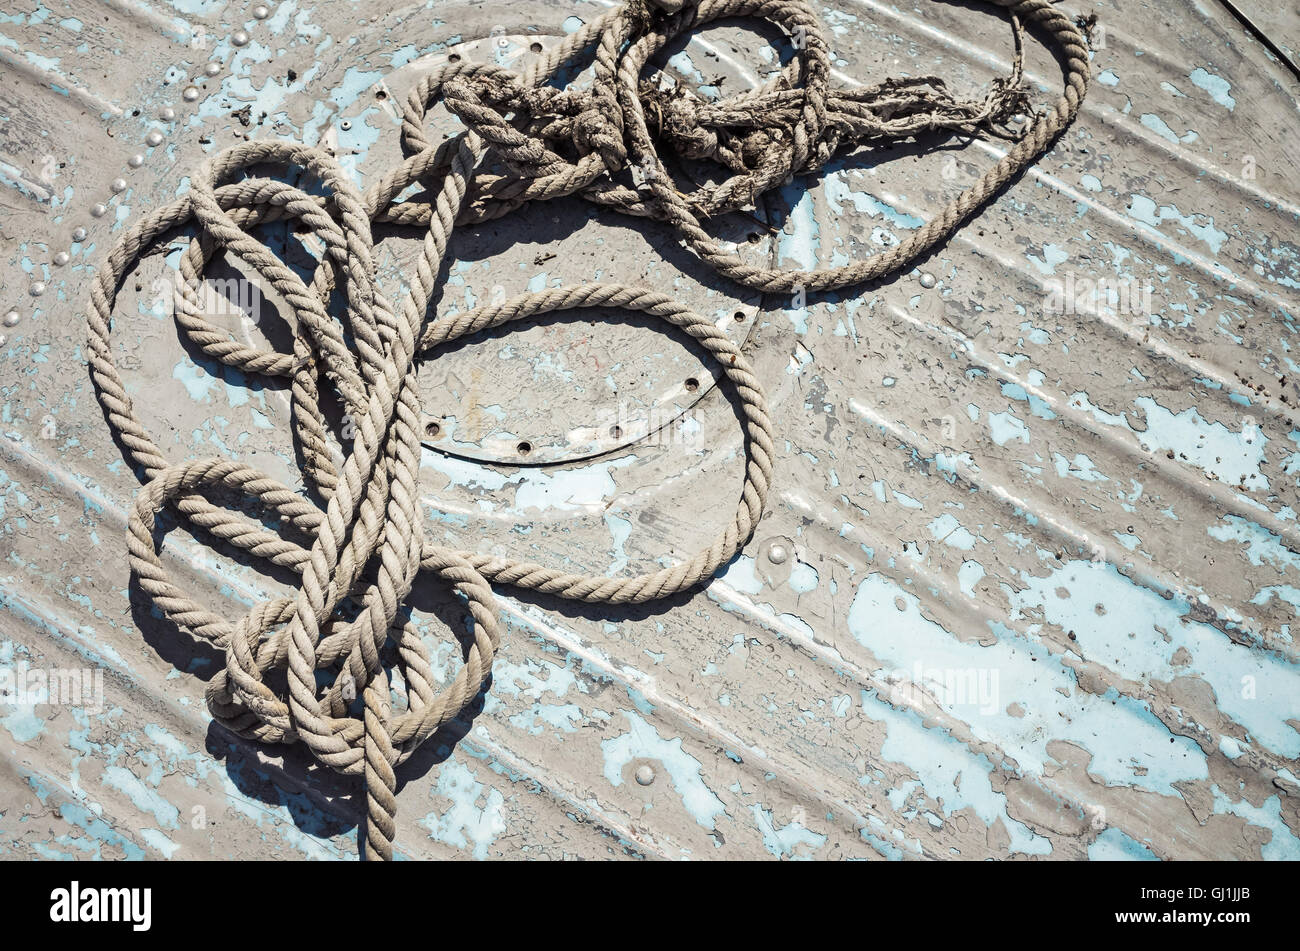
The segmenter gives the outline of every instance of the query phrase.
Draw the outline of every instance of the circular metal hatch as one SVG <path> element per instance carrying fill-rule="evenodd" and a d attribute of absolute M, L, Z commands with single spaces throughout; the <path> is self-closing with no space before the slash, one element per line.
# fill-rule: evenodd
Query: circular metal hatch
<path fill-rule="evenodd" d="M 549 315 L 495 329 L 422 355 L 419 371 L 425 442 L 432 449 L 482 461 L 512 464 L 568 463 L 614 450 L 671 426 L 689 426 L 691 409 L 715 384 L 721 373 L 705 351 L 686 335 L 654 317 L 607 308 Z M 597 281 L 633 284 L 669 294 L 708 318 L 740 346 L 753 328 L 761 294 L 726 285 L 658 223 L 626 217 L 574 197 L 530 205 L 494 222 L 457 228 L 451 243 L 448 266 L 430 307 L 441 317 L 530 291 Z M 435 66 L 456 58 L 522 70 L 559 36 L 507 34 L 498 28 L 483 38 L 457 43 L 397 68 L 340 112 L 329 136 L 345 164 L 366 184 L 399 160 L 400 105 L 415 82 Z M 375 248 L 382 287 L 400 287 L 420 250 L 408 231 L 393 234 L 377 228 Z M 717 236 L 767 254 L 769 227 L 763 216 L 738 213 L 711 222 Z M 440 106 L 430 111 L 429 127 L 434 140 L 455 133 L 461 125 Z M 686 83 L 693 78 L 678 72 L 673 79 Z M 735 83 L 751 81 L 736 71 Z"/>

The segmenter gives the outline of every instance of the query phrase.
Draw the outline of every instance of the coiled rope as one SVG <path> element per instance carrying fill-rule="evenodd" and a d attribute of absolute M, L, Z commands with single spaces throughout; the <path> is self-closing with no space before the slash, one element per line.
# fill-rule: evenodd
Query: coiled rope
<path fill-rule="evenodd" d="M 641 603 L 684 591 L 707 579 L 739 552 L 761 515 L 772 469 L 773 432 L 763 391 L 748 359 L 711 322 L 661 294 L 629 285 L 595 284 L 545 291 L 429 321 L 428 304 L 455 226 L 497 218 L 530 202 L 574 194 L 621 212 L 665 221 L 696 254 L 734 282 L 766 291 L 823 290 L 859 284 L 886 275 L 939 242 L 1046 147 L 1075 116 L 1088 82 L 1087 47 L 1077 27 L 1046 0 L 988 0 L 1010 10 L 1016 43 L 1015 69 L 982 100 L 955 100 L 936 76 L 844 90 L 831 87 L 829 46 L 809 5 L 801 0 L 632 0 L 571 34 L 522 75 L 485 63 L 449 62 L 422 78 L 406 103 L 401 135 L 407 158 L 362 194 L 326 150 L 285 142 L 249 142 L 210 158 L 184 197 L 149 214 L 121 235 L 94 279 L 88 315 L 90 370 L 110 425 L 145 482 L 129 516 L 128 551 L 139 587 L 171 621 L 225 653 L 225 668 L 210 681 L 206 697 L 212 717 L 238 735 L 269 743 L 304 742 L 321 763 L 346 775 L 363 775 L 367 801 L 366 858 L 391 859 L 396 805 L 395 769 L 482 690 L 500 640 L 491 582 L 597 603 Z M 709 547 L 682 562 L 634 577 L 614 578 L 562 572 L 539 564 L 434 546 L 423 539 L 418 493 L 420 411 L 416 355 L 469 334 L 540 314 L 587 307 L 637 309 L 682 329 L 712 353 L 741 400 L 748 458 L 736 515 Z M 845 148 L 935 129 L 983 132 L 1018 139 L 1002 160 L 907 240 L 867 259 L 824 271 L 781 271 L 755 266 L 706 232 L 701 220 L 745 206 L 792 176 L 815 171 Z M 163 235 L 193 222 L 197 232 L 181 257 L 173 312 L 180 330 L 210 358 L 247 374 L 287 378 L 305 493 L 239 462 L 215 458 L 171 464 L 140 423 L 112 358 L 110 323 L 116 293 L 137 259 Z M 646 65 L 677 36 L 719 18 L 744 16 L 766 19 L 794 38 L 798 54 L 760 88 L 711 103 L 643 79 Z M 157 516 L 165 506 L 229 545 L 301 576 L 296 596 L 266 601 L 233 623 L 209 612 L 169 580 L 156 547 Z M 292 353 L 249 349 L 204 318 L 200 298 L 204 269 L 218 249 L 242 259 L 285 298 L 295 322 Z M 468 603 L 471 643 L 454 681 L 437 692 L 429 652 L 403 607 L 422 570 L 449 581 Z M 1021 86 L 1021 21 L 1039 26 L 1055 46 L 1066 78 L 1063 96 L 1018 134 L 999 128 L 1027 106 Z M 371 227 L 376 221 L 422 228 L 422 253 L 395 306 L 377 285 Z M 259 226 L 285 219 L 319 239 L 324 248 L 309 286 L 250 233 Z M 683 195 L 659 151 L 717 161 L 731 176 Z M 319 390 L 322 378 L 332 385 L 356 430 L 336 466 Z M 424 129 L 427 109 L 442 100 L 468 130 L 434 147 Z M 248 171 L 267 164 L 306 172 L 328 192 L 324 198 Z M 587 90 L 553 88 L 549 81 L 594 47 L 593 80 Z M 406 684 L 406 708 L 394 711 L 385 650 Z M 257 523 L 229 507 L 240 495 L 263 515 Z M 336 288 L 346 305 L 336 318 L 326 308 Z M 427 187 L 429 198 L 398 198 L 414 185 Z M 281 672 L 288 687 L 278 692 L 266 680 Z M 487 156 L 506 173 L 486 172 Z"/>

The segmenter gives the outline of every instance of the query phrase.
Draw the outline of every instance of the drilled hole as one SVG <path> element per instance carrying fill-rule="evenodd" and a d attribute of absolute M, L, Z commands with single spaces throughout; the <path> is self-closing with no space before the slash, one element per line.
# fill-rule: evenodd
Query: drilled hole
<path fill-rule="evenodd" d="M 618 439 L 622 437 L 623 432 L 620 426 L 615 425 L 610 427 L 609 434 L 611 438 Z"/>
<path fill-rule="evenodd" d="M 756 244 L 759 242 L 761 235 L 757 232 L 753 232 L 748 235 L 748 242 L 752 244 Z"/>
<path fill-rule="evenodd" d="M 461 58 L 459 54 L 453 53 L 449 55 L 448 60 L 449 62 L 454 63 L 459 62 Z"/>
<path fill-rule="evenodd" d="M 692 377 L 685 380 L 685 387 L 688 392 L 696 392 L 699 388 L 699 383 L 698 379 Z"/>
<path fill-rule="evenodd" d="M 526 441 L 522 441 L 516 446 L 518 455 L 525 456 L 531 453 L 532 447 L 530 443 Z"/>
<path fill-rule="evenodd" d="M 425 425 L 425 435 L 431 438 L 435 438 L 439 436 L 441 432 L 441 427 L 438 422 L 430 421 Z"/>
<path fill-rule="evenodd" d="M 530 46 L 531 52 L 536 53 L 541 53 L 543 50 L 543 46 L 538 42 L 533 42 Z"/>
<path fill-rule="evenodd" d="M 377 99 L 381 100 L 385 100 L 387 97 L 387 92 L 382 88 L 376 90 L 375 95 Z"/>
<path fill-rule="evenodd" d="M 736 322 L 743 322 L 746 318 L 746 314 L 742 311 L 738 311 L 733 315 Z"/>

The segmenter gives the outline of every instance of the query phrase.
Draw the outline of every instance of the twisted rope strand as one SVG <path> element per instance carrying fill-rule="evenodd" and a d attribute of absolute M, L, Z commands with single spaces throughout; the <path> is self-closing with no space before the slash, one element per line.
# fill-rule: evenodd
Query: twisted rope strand
<path fill-rule="evenodd" d="M 977 100 L 957 100 L 938 76 L 895 79 L 848 90 L 831 87 L 831 54 L 820 24 L 805 0 L 630 0 L 564 39 L 523 73 L 468 61 L 440 65 L 416 83 L 406 102 L 400 137 L 407 157 L 361 194 L 328 151 L 288 142 L 250 142 L 215 155 L 193 179 L 190 193 L 150 213 L 122 234 L 93 280 L 87 318 L 90 372 L 110 426 L 145 480 L 128 517 L 127 550 L 139 587 L 171 621 L 225 653 L 225 667 L 209 682 L 206 698 L 212 716 L 233 733 L 264 743 L 304 742 L 320 762 L 345 775 L 364 777 L 366 858 L 392 858 L 396 808 L 396 767 L 483 690 L 501 639 L 491 581 L 593 603 L 642 603 L 694 588 L 737 555 L 761 517 L 772 474 L 774 433 L 761 383 L 747 357 L 710 321 L 663 295 L 641 287 L 596 283 L 533 293 L 430 321 L 429 303 L 455 227 L 500 217 L 530 202 L 573 194 L 628 215 L 664 220 L 701 259 L 738 284 L 767 291 L 855 286 L 893 271 L 949 236 L 1073 120 L 1088 86 L 1087 47 L 1076 26 L 1046 0 L 988 0 L 1010 12 L 1016 50 L 1012 73 Z M 588 308 L 635 309 L 681 329 L 708 350 L 739 397 L 746 454 L 744 482 L 734 516 L 709 546 L 678 563 L 626 578 L 568 573 L 540 564 L 435 546 L 424 540 L 418 491 L 420 404 L 415 372 L 419 354 L 462 337 L 544 314 Z M 862 143 L 903 139 L 935 128 L 1019 139 L 1002 160 L 907 240 L 865 260 L 821 271 L 784 271 L 755 266 L 707 234 L 702 222 L 722 212 L 750 207 L 766 192 Z M 192 223 L 196 229 L 179 261 L 173 309 L 178 329 L 209 358 L 246 374 L 289 379 L 292 427 L 305 486 L 324 506 L 244 463 L 216 458 L 170 463 L 141 423 L 114 362 L 110 337 L 114 300 L 134 262 L 161 236 Z M 710 103 L 643 77 L 648 63 L 676 38 L 720 18 L 745 16 L 772 21 L 794 39 L 798 54 L 758 88 Z M 300 576 L 294 596 L 264 601 L 233 623 L 205 609 L 169 578 L 157 548 L 158 515 L 166 506 L 234 548 Z M 218 250 L 238 257 L 281 295 L 294 319 L 290 354 L 247 347 L 205 318 L 201 296 L 206 268 Z M 469 641 L 461 668 L 439 692 L 426 645 L 404 607 L 423 571 L 450 583 L 466 601 Z M 1065 67 L 1064 95 L 1018 134 L 1003 127 L 1028 107 L 1022 79 L 1022 20 L 1043 30 Z M 380 222 L 423 229 L 421 253 L 395 304 L 378 287 L 371 228 Z M 252 235 L 256 228 L 283 220 L 316 237 L 323 249 L 309 284 Z M 714 161 L 731 175 L 683 194 L 663 161 L 663 153 Z M 337 464 L 322 405 L 321 383 L 334 390 L 355 430 Z M 424 127 L 428 109 L 441 100 L 468 130 L 434 147 Z M 324 197 L 250 173 L 262 164 L 299 169 L 322 185 Z M 551 80 L 591 51 L 591 89 L 553 88 Z M 261 525 L 231 511 L 230 497 L 242 497 L 263 515 Z M 386 657 L 405 685 L 405 706 L 395 711 Z M 287 691 L 266 683 L 272 672 L 284 672 Z M 336 289 L 345 305 L 337 316 L 327 306 Z M 417 184 L 431 197 L 398 200 Z M 506 174 L 482 171 L 489 156 Z"/>

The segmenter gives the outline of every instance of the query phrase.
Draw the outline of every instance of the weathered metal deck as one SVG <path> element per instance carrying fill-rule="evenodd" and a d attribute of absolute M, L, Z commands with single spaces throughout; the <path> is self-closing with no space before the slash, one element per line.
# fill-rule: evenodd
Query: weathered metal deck
<path fill-rule="evenodd" d="M 505 634 L 492 685 L 469 723 L 400 770 L 398 850 L 411 857 L 1300 858 L 1300 655 L 1292 631 L 1300 605 L 1300 366 L 1300 178 L 1296 78 L 1214 0 L 1065 4 L 1100 19 L 1093 86 L 1078 120 L 1053 149 L 935 255 L 861 295 L 818 300 L 760 299 L 717 278 L 655 225 L 609 219 L 579 201 L 551 203 L 456 236 L 439 313 L 525 290 L 605 278 L 668 289 L 748 342 L 781 436 L 769 512 L 742 558 L 699 594 L 630 611 L 500 593 Z M 0 857 L 334 857 L 355 854 L 358 786 L 316 768 L 302 748 L 259 748 L 211 726 L 202 697 L 216 657 L 146 609 L 125 567 L 125 513 L 139 485 L 110 438 L 85 367 L 83 313 L 91 276 L 120 228 L 180 192 L 204 156 L 248 137 L 334 144 L 360 183 L 398 158 L 398 103 L 421 70 L 450 55 L 520 62 L 607 6 L 559 1 L 270 4 L 218 0 L 0 0 L 0 314 L 0 553 L 0 666 L 12 672 L 88 671 L 91 696 L 60 704 L 11 675 L 0 709 Z M 572 319 L 476 338 L 424 366 L 425 404 L 446 407 L 423 455 L 430 537 L 594 572 L 642 569 L 706 543 L 729 516 L 740 484 L 741 429 L 691 344 L 630 319 L 615 326 Z M 139 411 L 174 459 L 224 454 L 294 480 L 286 388 L 253 386 L 179 343 L 168 309 L 176 253 L 148 258 L 117 301 L 116 352 Z M 838 264 L 896 241 L 998 159 L 1002 144 L 952 142 L 855 154 L 767 203 L 764 222 L 739 216 L 719 226 L 760 260 L 791 267 Z M 1009 70 L 1012 36 L 1005 18 L 976 5 L 841 0 L 823 9 L 842 81 L 937 72 L 966 94 Z M 704 31 L 669 60 L 670 73 L 705 88 L 751 85 L 790 51 L 776 33 L 726 25 Z M 287 588 L 177 529 L 166 537 L 168 564 L 224 617 Z M 455 602 L 435 585 L 415 603 L 448 675 L 460 657 L 440 618 L 458 623 Z M 1239 5 L 1294 59 L 1300 39 L 1297 10 L 1250 0 Z M 1060 70 L 1033 42 L 1026 67 L 1042 102 L 1060 89 Z M 412 239 L 393 235 L 380 243 L 383 281 L 399 281 Z M 234 316 L 230 327 L 255 342 L 275 323 Z"/>

